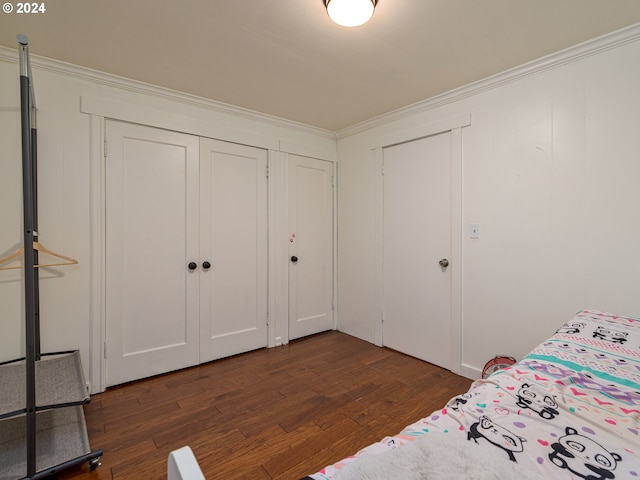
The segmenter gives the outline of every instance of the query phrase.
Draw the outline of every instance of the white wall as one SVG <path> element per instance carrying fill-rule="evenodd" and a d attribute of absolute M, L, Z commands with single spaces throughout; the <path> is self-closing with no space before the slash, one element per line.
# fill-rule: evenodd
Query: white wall
<path fill-rule="evenodd" d="M 80 348 L 84 367 L 95 392 L 101 389 L 101 361 L 104 320 L 103 261 L 100 251 L 103 247 L 101 162 L 104 118 L 110 117 L 269 149 L 270 177 L 270 277 L 270 344 L 274 343 L 277 336 L 287 339 L 287 253 L 289 232 L 287 227 L 286 178 L 288 153 L 294 153 L 332 161 L 336 161 L 336 145 L 333 133 L 237 108 L 42 58 L 32 57 L 33 73 L 38 110 L 39 158 L 39 230 L 41 242 L 51 249 L 79 260 L 79 265 L 41 270 L 41 327 L 43 352 Z M 19 116 L 19 70 L 16 51 L 0 47 L 0 259 L 22 245 L 22 193 Z M 24 355 L 24 308 L 22 274 L 20 270 L 0 271 L 0 362 Z"/>
<path fill-rule="evenodd" d="M 412 107 L 339 133 L 338 295 L 339 329 L 374 342 L 381 312 L 376 308 L 381 282 L 376 223 L 379 219 L 380 171 L 369 149 L 382 137 L 461 114 L 472 113 L 472 125 L 463 129 L 462 373 L 473 376 L 494 354 L 524 355 L 580 309 L 593 308 L 640 317 L 640 224 L 637 220 L 640 203 L 640 161 L 638 143 L 640 100 L 640 42 L 637 28 L 619 36 L 585 45 Z M 469 223 L 480 223 L 481 239 L 469 240 Z"/>

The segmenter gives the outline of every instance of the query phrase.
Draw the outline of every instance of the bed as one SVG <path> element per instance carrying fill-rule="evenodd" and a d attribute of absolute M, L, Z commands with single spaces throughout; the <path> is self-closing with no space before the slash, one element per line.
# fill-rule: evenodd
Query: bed
<path fill-rule="evenodd" d="M 640 479 L 640 319 L 585 309 L 559 328 L 555 334 L 514 365 L 473 383 L 467 392 L 451 399 L 442 409 L 408 426 L 401 432 L 369 446 L 355 454 L 308 476 L 306 480 L 327 480 L 441 478 L 469 478 L 618 479 Z"/>

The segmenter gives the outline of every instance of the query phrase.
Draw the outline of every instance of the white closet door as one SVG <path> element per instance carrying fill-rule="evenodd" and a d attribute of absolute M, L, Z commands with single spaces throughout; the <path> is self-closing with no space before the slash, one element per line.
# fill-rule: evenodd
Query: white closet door
<path fill-rule="evenodd" d="M 451 369 L 451 349 L 452 345 L 451 326 L 452 319 L 451 308 L 451 268 L 440 266 L 440 260 L 446 259 L 449 263 L 460 260 L 451 258 L 451 211 L 451 133 L 441 134 L 416 140 L 384 149 L 384 213 L 383 298 L 384 304 L 383 341 L 384 345 L 443 367 Z"/>
<path fill-rule="evenodd" d="M 267 239 L 267 151 L 247 146 L 201 138 L 200 149 L 201 229 L 200 296 L 200 357 L 202 362 L 240 353 L 267 346 L 267 284 L 268 280 L 267 261 L 268 246 Z M 203 262 L 210 262 L 210 268 L 203 268 Z"/>
<path fill-rule="evenodd" d="M 332 186 L 333 164 L 329 162 L 290 154 L 289 165 L 289 219 L 290 235 L 289 252 L 290 256 L 289 271 L 289 338 L 293 339 L 328 330 L 333 329 L 333 190 Z"/>
<path fill-rule="evenodd" d="M 113 385 L 197 364 L 199 360 L 198 341 L 199 326 L 198 311 L 198 271 L 189 271 L 187 263 L 198 260 L 198 137 L 136 125 L 107 121 L 106 192 L 106 385 Z"/>

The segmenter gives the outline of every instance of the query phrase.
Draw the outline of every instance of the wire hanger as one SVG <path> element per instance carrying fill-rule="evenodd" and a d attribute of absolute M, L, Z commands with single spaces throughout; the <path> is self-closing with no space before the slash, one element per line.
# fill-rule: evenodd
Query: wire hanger
<path fill-rule="evenodd" d="M 63 262 L 40 264 L 34 265 L 34 268 L 61 266 L 80 263 L 76 259 L 57 253 L 47 248 L 39 242 L 35 241 L 33 245 L 34 250 L 56 257 L 65 261 Z M 24 247 L 21 247 L 15 252 L 5 257 L 0 259 L 0 265 L 18 257 L 24 253 Z M 25 268 L 20 265 L 18 266 L 0 267 L 0 270 L 20 269 Z"/>

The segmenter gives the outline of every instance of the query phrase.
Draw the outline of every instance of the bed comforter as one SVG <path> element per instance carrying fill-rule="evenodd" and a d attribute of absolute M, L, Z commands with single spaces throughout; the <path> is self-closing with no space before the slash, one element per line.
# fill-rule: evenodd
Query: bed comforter
<path fill-rule="evenodd" d="M 371 445 L 357 453 L 310 476 L 313 480 L 330 480 L 344 467 L 356 461 L 366 461 L 370 454 L 382 453 L 406 444 L 431 433 L 446 434 L 465 440 L 461 445 L 477 445 L 485 449 L 486 453 L 506 459 L 547 479 L 583 479 L 587 480 L 640 478 L 640 320 L 596 311 L 584 310 L 562 326 L 554 335 L 513 366 L 495 373 L 487 379 L 474 382 L 469 391 L 450 400 L 444 408 L 408 426 L 398 434 Z"/>

